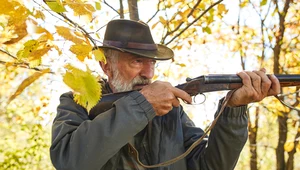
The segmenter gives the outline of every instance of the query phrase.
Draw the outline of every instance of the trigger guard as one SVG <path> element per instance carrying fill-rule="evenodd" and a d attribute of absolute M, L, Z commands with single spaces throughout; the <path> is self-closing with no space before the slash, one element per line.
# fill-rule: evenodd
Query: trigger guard
<path fill-rule="evenodd" d="M 206 101 L 206 96 L 202 93 L 200 93 L 196 95 L 193 97 L 193 104 L 202 104 Z M 202 95 L 204 98 L 204 100 L 202 102 L 198 103 L 197 103 L 196 98 L 198 95 Z"/>

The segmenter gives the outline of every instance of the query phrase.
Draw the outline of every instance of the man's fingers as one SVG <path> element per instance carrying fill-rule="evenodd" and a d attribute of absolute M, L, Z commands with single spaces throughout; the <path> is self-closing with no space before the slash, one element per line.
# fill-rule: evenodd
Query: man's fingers
<path fill-rule="evenodd" d="M 236 74 L 242 79 L 242 82 L 244 86 L 248 87 L 252 86 L 251 79 L 249 75 L 246 75 L 248 74 L 244 71 L 240 72 Z"/>
<path fill-rule="evenodd" d="M 281 89 L 280 84 L 280 83 L 276 76 L 272 75 L 270 75 L 269 78 L 271 81 L 272 82 L 271 87 L 268 93 L 268 96 L 275 95 L 279 94 L 280 92 L 280 87 Z"/>
<path fill-rule="evenodd" d="M 261 89 L 260 93 L 264 94 L 263 95 L 263 97 L 266 97 L 271 86 L 272 81 L 271 83 L 271 81 L 265 73 L 264 71 L 266 70 L 261 70 L 263 71 L 254 71 L 256 74 L 260 76 L 261 80 Z"/>
<path fill-rule="evenodd" d="M 180 98 L 186 102 L 190 104 L 191 102 L 192 104 L 192 99 L 190 95 L 184 91 L 180 89 L 174 87 L 172 90 L 172 91 L 176 98 Z"/>
<path fill-rule="evenodd" d="M 174 98 L 172 102 L 172 106 L 177 107 L 181 106 L 180 105 L 180 101 L 176 98 Z"/>

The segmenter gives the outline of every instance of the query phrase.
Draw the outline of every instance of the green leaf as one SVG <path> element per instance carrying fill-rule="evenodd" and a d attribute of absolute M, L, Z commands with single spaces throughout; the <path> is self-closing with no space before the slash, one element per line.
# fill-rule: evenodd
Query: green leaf
<path fill-rule="evenodd" d="M 97 78 L 92 75 L 91 71 L 87 68 L 87 72 L 80 69 L 74 67 L 70 65 L 66 65 L 67 70 L 66 74 L 63 76 L 63 80 L 67 86 L 68 85 L 74 92 L 74 98 L 75 102 L 84 107 L 89 111 L 91 108 L 95 106 L 100 99 L 101 97 L 101 85 L 99 84 Z"/>
<path fill-rule="evenodd" d="M 46 1 L 46 3 L 49 7 L 49 8 L 55 12 L 59 13 L 64 12 L 66 12 L 66 10 L 63 5 L 56 1 Z"/>
<path fill-rule="evenodd" d="M 212 32 L 210 28 L 209 27 L 205 27 L 201 29 L 204 31 L 202 32 L 207 32 L 205 33 L 211 34 Z"/>
<path fill-rule="evenodd" d="M 101 6 L 100 2 L 95 2 L 95 6 L 96 10 L 101 10 Z"/>
<path fill-rule="evenodd" d="M 263 0 L 260 2 L 260 6 L 263 6 L 267 4 L 267 0 Z"/>

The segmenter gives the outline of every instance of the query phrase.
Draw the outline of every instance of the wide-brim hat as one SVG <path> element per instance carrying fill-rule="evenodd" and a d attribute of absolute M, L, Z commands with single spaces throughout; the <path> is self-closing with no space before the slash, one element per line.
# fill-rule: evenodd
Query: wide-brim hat
<path fill-rule="evenodd" d="M 135 21 L 122 19 L 117 19 L 119 20 L 114 20 L 110 21 L 107 25 L 103 43 L 103 46 L 99 46 L 95 48 L 106 48 L 113 49 L 134 54 L 139 56 L 144 57 L 150 58 L 158 60 L 165 60 L 173 58 L 174 54 L 172 50 L 164 45 L 156 44 L 154 42 L 148 25 L 142 22 Z"/>

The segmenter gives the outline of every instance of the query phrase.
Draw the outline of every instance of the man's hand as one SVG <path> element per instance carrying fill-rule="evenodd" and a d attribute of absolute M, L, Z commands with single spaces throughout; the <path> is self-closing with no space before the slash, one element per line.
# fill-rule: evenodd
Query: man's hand
<path fill-rule="evenodd" d="M 170 83 L 166 82 L 159 81 L 155 81 L 155 82 L 147 86 L 146 86 L 140 90 L 140 93 L 144 95 L 147 100 L 153 107 L 155 111 L 157 116 L 162 116 L 166 114 L 170 111 L 171 111 L 173 107 L 179 107 L 180 103 L 178 99 L 179 98 L 180 98 L 188 103 L 189 103 L 193 102 L 191 96 L 182 90 L 179 89 L 172 86 Z"/>
<path fill-rule="evenodd" d="M 228 103 L 228 106 L 234 107 L 235 106 L 239 106 L 248 104 L 252 102 L 258 102 L 264 99 L 265 97 L 273 95 L 280 93 L 280 84 L 278 80 L 274 75 L 270 75 L 269 77 L 265 74 L 266 70 L 264 68 L 258 71 L 247 72 L 249 71 L 243 71 L 237 74 L 237 75 L 241 77 L 243 84 L 243 86 L 235 91 Z"/>

